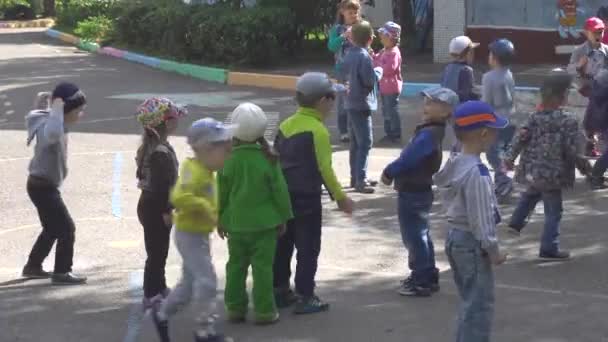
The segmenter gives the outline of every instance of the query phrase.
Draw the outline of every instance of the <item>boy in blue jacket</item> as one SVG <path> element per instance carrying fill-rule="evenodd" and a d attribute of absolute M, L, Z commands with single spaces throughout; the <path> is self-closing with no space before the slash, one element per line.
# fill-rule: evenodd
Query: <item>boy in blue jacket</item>
<path fill-rule="evenodd" d="M 422 92 L 425 99 L 422 123 L 416 127 L 414 136 L 398 158 L 385 168 L 382 175 L 382 182 L 387 185 L 394 183 L 394 187 L 398 194 L 398 213 L 402 238 L 405 246 L 409 253 L 408 259 L 411 272 L 410 276 L 401 283 L 398 293 L 404 296 L 413 296 L 426 297 L 439 290 L 438 279 L 438 270 L 435 265 L 434 247 L 429 232 L 428 216 L 433 203 L 432 180 L 433 175 L 439 170 L 442 162 L 442 141 L 444 137 L 446 123 L 452 113 L 453 109 L 459 102 L 459 96 L 453 91 L 446 88 L 435 88 Z"/>

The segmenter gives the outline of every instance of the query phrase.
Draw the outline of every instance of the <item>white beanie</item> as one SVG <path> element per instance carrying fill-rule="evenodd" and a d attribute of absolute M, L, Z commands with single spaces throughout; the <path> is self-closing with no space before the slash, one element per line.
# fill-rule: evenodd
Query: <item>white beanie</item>
<path fill-rule="evenodd" d="M 264 136 L 268 123 L 266 115 L 260 107 L 252 103 L 242 103 L 233 111 L 230 117 L 233 124 L 238 125 L 234 133 L 234 137 L 245 142 L 253 142 Z"/>

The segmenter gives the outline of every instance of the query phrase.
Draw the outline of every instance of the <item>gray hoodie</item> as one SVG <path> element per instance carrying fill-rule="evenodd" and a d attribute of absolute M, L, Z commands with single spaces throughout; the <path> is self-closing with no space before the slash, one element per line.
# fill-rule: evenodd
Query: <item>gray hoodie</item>
<path fill-rule="evenodd" d="M 450 228 L 471 232 L 480 243 L 480 247 L 489 254 L 498 254 L 498 242 L 496 234 L 496 224 L 500 222 L 500 216 L 489 170 L 482 162 L 478 155 L 458 154 L 448 160 L 445 166 L 435 175 L 434 180 L 440 194 L 440 200 L 445 211 Z"/>
<path fill-rule="evenodd" d="M 67 175 L 67 138 L 64 126 L 64 114 L 62 108 L 53 108 L 46 110 L 32 110 L 25 118 L 28 132 L 27 145 L 29 146 L 35 137 L 36 143 L 34 151 L 34 155 L 30 162 L 29 169 L 30 175 L 45 179 L 59 188 Z"/>

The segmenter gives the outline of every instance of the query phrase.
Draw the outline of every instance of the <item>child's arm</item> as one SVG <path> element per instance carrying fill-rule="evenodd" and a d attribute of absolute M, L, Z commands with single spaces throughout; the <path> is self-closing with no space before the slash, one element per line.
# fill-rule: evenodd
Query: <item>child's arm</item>
<path fill-rule="evenodd" d="M 276 206 L 283 220 L 282 222 L 286 222 L 293 218 L 293 214 L 292 209 L 290 195 L 288 189 L 288 187 L 281 168 L 280 163 L 276 162 L 272 170 L 270 181 L 271 192 Z"/>
<path fill-rule="evenodd" d="M 433 140 L 432 133 L 427 130 L 422 130 L 402 152 L 398 158 L 387 166 L 383 171 L 383 175 L 390 180 L 394 179 L 399 175 L 417 166 L 418 163 L 426 157 L 432 154 L 436 150 Z"/>
<path fill-rule="evenodd" d="M 221 218 L 223 213 L 228 205 L 229 196 L 230 192 L 230 185 L 228 177 L 226 177 L 224 170 L 219 170 L 217 173 L 218 209 L 218 217 Z"/>
<path fill-rule="evenodd" d="M 43 132 L 48 142 L 52 144 L 58 142 L 65 133 L 64 124 L 64 102 L 60 99 L 55 99 L 52 104 L 49 117 L 44 128 Z"/>
<path fill-rule="evenodd" d="M 482 95 L 481 100 L 489 104 L 493 107 L 495 107 L 494 99 L 492 95 L 492 85 L 489 76 L 487 73 L 483 75 L 482 80 Z"/>
<path fill-rule="evenodd" d="M 526 146 L 530 139 L 530 128 L 532 124 L 532 117 L 529 117 L 526 121 L 517 131 L 514 138 L 512 139 L 510 148 L 508 150 L 505 155 L 505 161 L 512 165 L 521 152 L 524 147 Z"/>
<path fill-rule="evenodd" d="M 468 223 L 474 228 L 475 235 L 481 243 L 481 247 L 492 259 L 497 258 L 500 254 L 498 241 L 496 233 L 496 226 L 500 221 L 497 209 L 494 204 L 494 191 L 489 171 L 485 165 L 479 164 L 477 170 L 472 170 L 473 173 L 466 182 L 464 188 Z"/>
<path fill-rule="evenodd" d="M 193 172 L 188 164 L 184 162 L 177 183 L 172 192 L 171 197 L 171 201 L 174 207 L 179 211 L 185 211 L 197 213 L 203 215 L 203 218 L 212 222 L 215 224 L 217 221 L 217 208 L 209 198 L 197 195 L 195 189 L 212 185 L 199 182 L 197 182 L 194 178 Z"/>
<path fill-rule="evenodd" d="M 579 130 L 578 123 L 574 118 L 567 118 L 564 123 L 564 128 L 565 136 L 563 140 L 563 144 L 565 151 L 565 159 L 569 162 L 574 163 L 577 157 L 577 143 Z"/>
<path fill-rule="evenodd" d="M 458 90 L 458 94 L 461 101 L 478 100 L 479 96 L 473 92 L 474 86 L 474 76 L 472 68 L 467 67 L 462 69 L 459 75 Z"/>
<path fill-rule="evenodd" d="M 378 78 L 374 70 L 373 63 L 371 57 L 362 59 L 358 72 L 358 76 L 359 80 L 364 88 L 372 90 L 378 81 Z"/>
<path fill-rule="evenodd" d="M 340 201 L 346 198 L 341 185 L 338 181 L 332 166 L 332 152 L 329 133 L 327 130 L 322 131 L 320 130 L 313 132 L 313 134 L 315 153 L 317 164 L 325 186 L 329 192 L 332 198 L 336 201 Z"/>
<path fill-rule="evenodd" d="M 342 46 L 345 40 L 343 36 L 338 34 L 338 26 L 333 26 L 329 33 L 328 48 L 332 53 L 337 53 Z"/>
<path fill-rule="evenodd" d="M 167 153 L 159 151 L 153 152 L 150 157 L 150 167 L 152 186 L 158 193 L 159 198 L 162 200 L 163 205 L 162 207 L 166 213 L 170 212 L 172 208 L 169 198 L 170 198 L 170 192 L 176 178 L 176 172 L 173 161 Z"/>

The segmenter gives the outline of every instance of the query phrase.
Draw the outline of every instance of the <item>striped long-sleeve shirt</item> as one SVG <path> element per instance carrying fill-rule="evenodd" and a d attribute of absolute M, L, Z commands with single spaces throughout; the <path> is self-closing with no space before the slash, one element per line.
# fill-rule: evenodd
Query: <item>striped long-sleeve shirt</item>
<path fill-rule="evenodd" d="M 499 249 L 496 231 L 496 226 L 500 221 L 500 216 L 493 188 L 492 180 L 488 169 L 482 162 L 478 155 L 460 154 L 448 161 L 444 167 L 434 178 L 435 183 L 438 187 L 441 195 L 441 201 L 445 210 L 450 228 L 472 232 L 480 242 L 481 248 L 489 254 L 498 254 Z"/>

